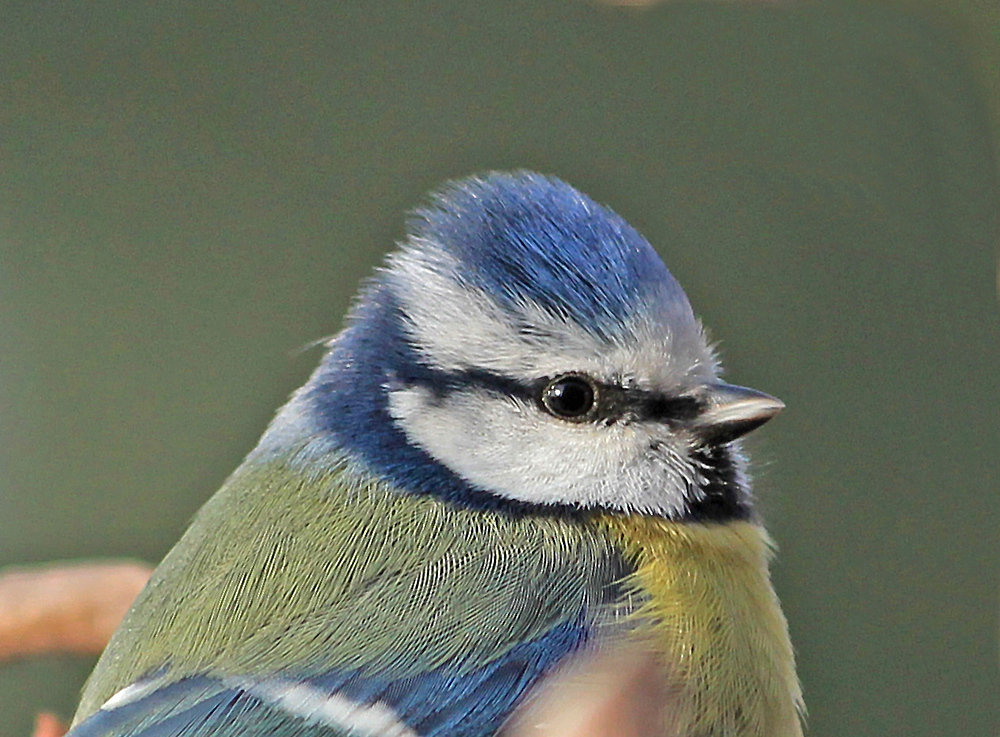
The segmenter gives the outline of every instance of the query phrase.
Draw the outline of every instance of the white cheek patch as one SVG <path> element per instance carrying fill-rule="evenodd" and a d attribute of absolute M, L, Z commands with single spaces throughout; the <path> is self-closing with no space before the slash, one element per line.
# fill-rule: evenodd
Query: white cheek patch
<path fill-rule="evenodd" d="M 695 472 L 667 437 L 654 438 L 646 427 L 621 423 L 609 426 L 569 423 L 550 417 L 537 408 L 483 391 L 455 392 L 442 398 L 423 388 L 416 387 L 392 392 L 389 399 L 390 412 L 411 441 L 475 486 L 506 498 L 537 504 L 563 504 L 675 515 L 684 511 L 685 493 L 693 487 Z"/>

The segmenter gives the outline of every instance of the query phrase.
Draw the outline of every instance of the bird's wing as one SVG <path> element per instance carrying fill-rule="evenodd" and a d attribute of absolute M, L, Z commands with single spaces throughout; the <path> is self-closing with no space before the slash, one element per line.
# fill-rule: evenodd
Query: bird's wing
<path fill-rule="evenodd" d="M 544 672 L 552 654 L 580 635 L 565 625 L 534 642 L 520 644 L 493 662 L 465 673 L 446 667 L 400 679 L 338 671 L 299 680 L 279 677 L 249 678 L 196 676 L 170 682 L 144 678 L 122 690 L 72 731 L 72 737 L 217 737 L 263 735 L 286 737 L 322 736 L 327 737 L 398 737 L 476 735 L 493 735 L 530 685 Z"/>
<path fill-rule="evenodd" d="M 617 598 L 626 566 L 611 545 L 578 524 L 542 516 L 513 517 L 461 511 L 435 500 L 400 494 L 375 482 L 361 482 L 339 467 L 319 479 L 285 462 L 273 462 L 240 470 L 203 509 L 184 538 L 162 564 L 112 642 L 88 684 L 78 717 L 93 714 L 70 734 L 116 736 L 229 734 L 216 724 L 266 718 L 290 725 L 239 734 L 339 734 L 343 729 L 335 713 L 327 721 L 297 714 L 291 706 L 304 700 L 306 709 L 333 710 L 339 702 L 386 709 L 416 734 L 490 735 L 533 682 L 587 639 L 609 600 Z M 158 673 L 159 687 L 117 708 L 114 694 L 140 683 L 148 673 Z M 114 721 L 126 709 L 145 712 L 135 724 Z M 183 706 L 191 711 L 188 724 L 175 711 Z M 184 726 L 178 732 L 165 725 L 173 719 Z"/>

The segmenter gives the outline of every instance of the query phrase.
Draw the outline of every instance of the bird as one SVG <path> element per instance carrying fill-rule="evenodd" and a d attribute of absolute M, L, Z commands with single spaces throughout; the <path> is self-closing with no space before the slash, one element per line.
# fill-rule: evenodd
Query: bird
<path fill-rule="evenodd" d="M 617 214 L 556 177 L 524 171 L 482 173 L 445 183 L 410 214 L 404 238 L 360 290 L 340 333 L 328 341 L 316 371 L 274 416 L 258 444 L 201 510 L 157 569 L 110 641 L 84 688 L 70 737 L 230 736 L 475 737 L 498 734 L 550 676 L 583 654 L 636 645 L 660 662 L 670 688 L 652 733 L 690 737 L 787 737 L 801 735 L 804 709 L 788 629 L 768 573 L 775 548 L 755 507 L 742 437 L 775 416 L 785 405 L 768 394 L 722 381 L 719 359 L 680 285 L 648 241 Z"/>

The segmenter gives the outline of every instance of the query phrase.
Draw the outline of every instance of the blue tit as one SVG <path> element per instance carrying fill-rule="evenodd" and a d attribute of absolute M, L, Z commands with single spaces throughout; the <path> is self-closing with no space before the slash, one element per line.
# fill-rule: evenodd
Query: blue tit
<path fill-rule="evenodd" d="M 633 641 L 664 663 L 672 696 L 663 709 L 663 735 L 785 737 L 800 735 L 801 696 L 786 624 L 767 572 L 773 547 L 755 511 L 740 437 L 778 413 L 783 403 L 763 393 L 727 384 L 684 292 L 647 241 L 617 215 L 556 178 L 521 172 L 493 173 L 448 184 L 411 216 L 407 238 L 366 285 L 315 372 L 274 418 L 255 449 L 203 508 L 137 599 L 86 684 L 71 736 L 478 737 L 495 734 L 541 679 L 574 655 Z"/>

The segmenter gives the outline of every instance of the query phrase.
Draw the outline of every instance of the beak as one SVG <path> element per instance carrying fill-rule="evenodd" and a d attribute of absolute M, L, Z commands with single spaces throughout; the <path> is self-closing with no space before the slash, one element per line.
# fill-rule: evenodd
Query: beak
<path fill-rule="evenodd" d="M 706 403 L 705 409 L 692 421 L 692 430 L 705 441 L 714 444 L 724 444 L 736 439 L 759 427 L 780 412 L 785 406 L 782 401 L 770 395 L 751 389 L 720 382 L 706 385 L 703 396 Z"/>

